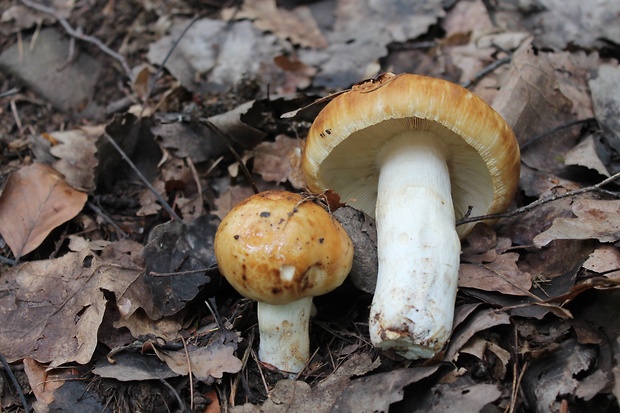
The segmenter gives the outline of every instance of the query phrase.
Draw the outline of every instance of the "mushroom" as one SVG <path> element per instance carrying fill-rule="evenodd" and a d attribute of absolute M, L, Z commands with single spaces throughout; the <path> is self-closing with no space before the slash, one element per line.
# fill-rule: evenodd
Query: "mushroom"
<path fill-rule="evenodd" d="M 449 338 L 452 326 L 460 260 L 460 239 L 470 232 L 474 224 L 455 226 L 456 220 L 469 215 L 484 215 L 504 211 L 509 206 L 518 185 L 520 164 L 519 148 L 514 134 L 501 116 L 477 96 L 465 89 L 448 81 L 409 74 L 396 75 L 389 73 L 361 83 L 335 98 L 322 109 L 310 128 L 303 156 L 302 167 L 309 189 L 318 194 L 330 189 L 340 196 L 341 201 L 376 218 L 379 265 L 376 288 L 370 312 L 369 326 L 371 341 L 377 348 L 392 349 L 407 358 L 430 358 L 442 348 Z"/>
<path fill-rule="evenodd" d="M 221 222 L 215 235 L 214 248 L 220 272 L 240 294 L 257 302 L 258 323 L 260 340 L 259 349 L 259 360 L 285 372 L 299 373 L 309 360 L 309 322 L 312 305 L 312 297 L 325 294 L 341 285 L 350 271 L 353 257 L 353 245 L 348 235 L 336 220 L 323 208 L 297 194 L 283 191 L 264 191 L 246 199 L 232 209 Z"/>

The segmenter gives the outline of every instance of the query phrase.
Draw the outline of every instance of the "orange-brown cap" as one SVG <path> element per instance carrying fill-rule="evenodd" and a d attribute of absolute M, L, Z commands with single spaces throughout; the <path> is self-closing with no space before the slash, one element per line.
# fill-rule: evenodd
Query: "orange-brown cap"
<path fill-rule="evenodd" d="M 318 115 L 309 132 L 302 162 L 302 166 L 308 187 L 317 194 L 329 189 L 337 193 L 343 202 L 374 216 L 379 167 L 376 159 L 384 143 L 407 130 L 427 130 L 442 140 L 448 154 L 447 161 L 450 174 L 455 215 L 457 220 L 465 216 L 471 206 L 471 216 L 484 215 L 503 211 L 509 206 L 519 182 L 520 154 L 517 141 L 512 131 L 501 116 L 480 98 L 462 87 L 444 80 L 409 74 L 396 75 L 388 73 L 378 78 L 366 81 L 333 99 Z M 474 224 L 458 226 L 457 231 L 462 238 L 470 231 Z"/>
<path fill-rule="evenodd" d="M 265 191 L 248 198 L 233 208 L 222 221 L 215 236 L 214 249 L 220 272 L 239 293 L 248 298 L 270 304 L 286 304 L 305 297 L 322 295 L 341 285 L 351 269 L 353 257 L 353 245 L 348 235 L 336 220 L 321 207 L 293 193 L 282 191 Z"/>

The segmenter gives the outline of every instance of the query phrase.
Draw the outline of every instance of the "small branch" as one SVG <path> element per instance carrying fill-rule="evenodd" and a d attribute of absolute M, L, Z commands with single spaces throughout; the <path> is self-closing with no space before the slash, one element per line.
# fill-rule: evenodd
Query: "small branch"
<path fill-rule="evenodd" d="M 146 178 L 131 160 L 124 152 L 113 138 L 106 133 L 103 133 L 105 137 L 138 176 L 140 179 L 148 188 L 154 195 L 163 208 L 167 211 L 171 218 L 180 222 L 183 222 L 171 206 L 167 202 L 161 195 Z"/>
<path fill-rule="evenodd" d="M 481 79 L 492 72 L 499 67 L 510 62 L 512 58 L 512 54 L 508 56 L 497 60 L 485 67 L 480 71 L 471 79 L 461 84 L 462 87 L 467 88 L 471 87 L 478 83 Z"/>
<path fill-rule="evenodd" d="M 468 223 L 481 221 L 491 219 L 510 218 L 532 210 L 540 206 L 557 200 L 590 192 L 602 192 L 606 194 L 611 194 L 617 197 L 619 194 L 602 189 L 601 187 L 614 181 L 620 178 L 620 172 L 619 172 L 597 184 L 561 194 L 553 195 L 545 198 L 541 198 L 527 205 L 509 212 L 472 217 L 467 218 L 463 218 L 457 221 L 456 226 L 462 225 Z"/>
<path fill-rule="evenodd" d="M 120 236 L 120 237 L 124 239 L 128 237 L 128 234 L 123 231 L 101 208 L 95 205 L 91 202 L 87 202 L 87 206 L 94 212 L 98 215 L 106 222 L 114 228 Z"/>
<path fill-rule="evenodd" d="M 569 128 L 576 125 L 585 124 L 596 121 L 596 118 L 584 118 L 586 119 L 577 120 L 560 125 L 552 129 L 534 137 L 528 140 L 520 146 L 521 152 L 524 152 L 529 146 L 538 141 L 561 130 Z"/>
<path fill-rule="evenodd" d="M 9 377 L 18 394 L 22 404 L 23 409 L 27 413 L 31 411 L 25 399 L 25 397 L 20 385 L 15 376 L 10 366 L 4 356 L 0 352 L 0 361 L 6 373 Z"/>
<path fill-rule="evenodd" d="M 4 263 L 5 264 L 13 266 L 17 265 L 17 261 L 0 255 L 0 262 Z"/>
<path fill-rule="evenodd" d="M 251 186 L 255 194 L 260 192 L 257 187 L 252 178 L 250 173 L 245 164 L 238 153 L 234 148 L 231 143 L 232 139 L 228 133 L 218 127 L 207 119 L 205 118 L 199 118 L 199 122 L 205 125 L 213 132 L 223 140 L 228 149 L 233 155 L 239 164 L 241 170 L 248 182 Z"/>
<path fill-rule="evenodd" d="M 20 0 L 24 5 L 35 10 L 54 16 L 69 35 L 75 38 L 95 45 L 103 52 L 107 54 L 119 62 L 128 78 L 133 81 L 133 74 L 128 64 L 123 56 L 117 52 L 111 49 L 100 40 L 98 38 L 81 33 L 79 30 L 74 29 L 62 15 L 55 9 L 35 2 L 30 0 Z"/>
<path fill-rule="evenodd" d="M 157 80 L 161 75 L 164 69 L 167 62 L 178 45 L 181 40 L 198 19 L 200 17 L 195 16 L 187 25 L 179 36 L 173 43 L 163 60 L 160 64 L 156 72 L 150 80 L 148 88 L 147 93 L 144 99 L 148 100 L 151 95 Z"/>

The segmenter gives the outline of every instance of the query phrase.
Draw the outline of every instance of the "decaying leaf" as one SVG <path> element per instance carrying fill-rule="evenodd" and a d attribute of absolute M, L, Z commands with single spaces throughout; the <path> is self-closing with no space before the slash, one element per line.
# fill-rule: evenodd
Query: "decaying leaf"
<path fill-rule="evenodd" d="M 620 32 L 617 28 L 615 17 L 620 13 L 620 4 L 613 0 L 594 0 L 587 2 L 576 0 L 538 0 L 538 8 L 537 12 L 527 14 L 525 26 L 537 33 L 537 46 L 543 48 L 552 48 L 560 50 L 573 46 L 585 49 L 602 46 L 605 40 L 618 43 L 620 39 Z"/>
<path fill-rule="evenodd" d="M 71 186 L 81 191 L 90 192 L 95 189 L 95 168 L 98 163 L 96 156 L 96 141 L 104 132 L 105 127 L 101 124 L 100 126 L 84 127 L 75 130 L 59 132 L 54 132 L 50 134 L 58 143 L 50 148 L 50 153 L 59 159 L 53 163 L 53 167 L 64 176 L 66 182 Z"/>
<path fill-rule="evenodd" d="M 67 185 L 60 174 L 52 168 L 43 164 L 36 163 L 19 170 L 11 175 L 0 197 L 0 232 L 16 258 L 19 258 L 35 249 L 40 245 L 53 229 L 73 218 L 81 211 L 87 200 L 87 194 L 76 190 Z"/>
<path fill-rule="evenodd" d="M 512 128 L 521 145 L 530 145 L 527 149 L 523 149 L 522 158 L 527 165 L 543 170 L 552 171 L 562 166 L 561 157 L 565 151 L 573 147 L 576 136 L 572 133 L 562 133 L 553 135 L 553 139 L 541 139 L 534 141 L 538 137 L 572 120 L 572 102 L 562 94 L 558 86 L 558 80 L 554 69 L 546 55 L 536 54 L 532 47 L 530 42 L 526 42 L 514 53 L 510 71 L 506 74 L 507 81 L 502 87 L 496 96 L 492 105 L 505 119 Z"/>
<path fill-rule="evenodd" d="M 92 372 L 100 377 L 111 378 L 122 381 L 159 380 L 178 376 L 179 374 L 173 371 L 163 362 L 153 355 L 149 355 L 137 353 L 124 352 L 112 356 L 113 363 L 107 358 L 100 358 Z"/>
<path fill-rule="evenodd" d="M 0 300 L 0 317 L 3 321 L 0 325 L 0 351 L 8 360 L 13 361 L 29 357 L 40 362 L 57 366 L 68 362 L 87 363 L 91 358 L 97 344 L 97 333 L 108 301 L 105 296 L 104 290 L 120 296 L 143 270 L 134 263 L 125 267 L 117 254 L 111 254 L 110 262 L 87 249 L 77 252 L 71 252 L 57 259 L 29 262 L 14 267 L 3 275 L 2 296 Z M 127 255 L 130 261 L 140 258 L 133 255 L 133 260 Z"/>
<path fill-rule="evenodd" d="M 250 1 L 244 1 L 240 11 L 237 8 L 224 10 L 221 17 L 226 20 L 231 18 L 240 19 L 248 18 L 254 21 L 254 25 L 260 29 L 272 32 L 284 39 L 290 39 L 294 44 L 298 44 L 303 47 L 320 48 L 326 47 L 327 43 L 311 13 L 307 6 L 300 5 L 290 10 L 281 7 L 277 7 L 276 0 L 254 0 Z"/>
<path fill-rule="evenodd" d="M 491 327 L 499 325 L 510 324 L 510 319 L 508 314 L 504 312 L 491 309 L 484 309 L 476 311 L 457 327 L 453 333 L 452 338 L 444 355 L 444 361 L 452 361 L 462 346 L 477 333 Z"/>
<path fill-rule="evenodd" d="M 418 398 L 414 400 L 411 412 L 430 413 L 461 412 L 481 412 L 486 405 L 495 401 L 503 394 L 496 384 L 459 384 L 455 385 L 439 384 L 432 387 L 432 391 L 425 394 L 425 397 Z"/>
<path fill-rule="evenodd" d="M 596 361 L 596 351 L 591 347 L 579 344 L 573 338 L 562 342 L 556 351 L 544 357 L 534 360 L 527 369 L 523 378 L 523 385 L 526 395 L 533 406 L 537 406 L 537 411 L 543 412 L 552 411 L 559 411 L 561 399 L 573 394 L 588 401 L 601 390 L 609 384 L 609 379 L 597 369 L 590 371 Z"/>
<path fill-rule="evenodd" d="M 614 92 L 620 82 L 620 67 L 609 65 L 601 65 L 598 69 L 598 76 L 588 82 L 591 90 L 596 118 L 604 132 L 611 145 L 616 151 L 620 151 L 620 97 Z"/>
<path fill-rule="evenodd" d="M 272 83 L 277 84 L 277 70 L 270 64 L 274 56 L 280 54 L 292 46 L 280 41 L 272 34 L 261 33 L 250 21 L 229 22 L 207 18 L 201 18 L 193 23 L 168 60 L 166 57 L 173 43 L 188 26 L 190 20 L 180 21 L 171 27 L 170 34 L 151 44 L 147 55 L 150 62 L 159 65 L 166 59 L 166 67 L 186 88 L 196 92 L 209 90 L 224 91 L 231 88 L 246 78 L 262 79 L 264 84 Z M 208 77 L 208 82 L 195 82 L 196 74 L 202 74 Z"/>
<path fill-rule="evenodd" d="M 409 385 L 431 376 L 441 369 L 439 364 L 434 366 L 409 368 L 407 369 L 399 369 L 384 373 L 376 374 L 367 377 L 351 380 L 350 385 L 345 388 L 342 393 L 336 400 L 330 412 L 333 413 L 339 413 L 358 412 L 363 413 L 388 412 L 391 404 L 401 401 L 403 398 L 404 388 Z"/>
<path fill-rule="evenodd" d="M 620 278 L 620 252 L 616 246 L 610 245 L 602 245 L 597 247 L 583 264 L 583 268 L 594 272 L 603 274 L 607 277 L 616 279 Z"/>
<path fill-rule="evenodd" d="M 288 181 L 296 188 L 301 188 L 304 182 L 301 171 L 301 149 L 302 145 L 297 139 L 293 139 L 283 135 L 277 135 L 274 142 L 261 142 L 252 152 L 254 159 L 253 171 L 261 175 L 265 181 L 281 183 Z"/>
<path fill-rule="evenodd" d="M 519 254 L 515 253 L 504 253 L 496 257 L 492 262 L 475 264 L 461 264 L 459 271 L 459 287 L 475 288 L 488 291 L 496 291 L 504 294 L 521 295 L 528 295 L 532 285 L 531 276 L 529 273 L 521 271 L 518 267 L 516 263 L 519 258 Z"/>
<path fill-rule="evenodd" d="M 60 387 L 64 384 L 64 380 L 58 378 L 54 378 L 52 373 L 48 371 L 47 367 L 33 359 L 29 358 L 25 358 L 23 361 L 25 373 L 26 373 L 31 388 L 36 397 L 38 403 L 45 405 L 48 405 L 54 401 L 54 390 Z"/>
<path fill-rule="evenodd" d="M 163 361 L 175 372 L 181 375 L 188 375 L 191 367 L 192 374 L 201 381 L 210 382 L 215 378 L 222 378 L 224 373 L 236 373 L 241 370 L 242 366 L 241 360 L 234 356 L 239 338 L 238 333 L 227 331 L 217 331 L 205 347 L 197 347 L 193 345 L 187 346 L 187 351 L 183 349 L 176 351 L 170 351 L 154 348 L 157 355 Z M 188 365 L 188 360 L 192 364 Z"/>
<path fill-rule="evenodd" d="M 372 361 L 369 355 L 357 353 L 353 355 L 329 376 L 313 388 L 308 384 L 302 381 L 288 380 L 280 380 L 272 392 L 270 398 L 261 406 L 244 405 L 230 410 L 234 413 L 266 413 L 306 411 L 320 413 L 329 413 L 335 406 L 335 401 L 350 384 L 351 377 L 365 374 L 377 368 L 380 363 L 378 359 Z"/>
<path fill-rule="evenodd" d="M 575 147 L 567 152 L 565 156 L 565 164 L 570 165 L 579 165 L 596 171 L 601 175 L 609 177 L 609 173 L 598 155 L 596 148 L 596 144 L 593 136 L 590 135 Z"/>
<path fill-rule="evenodd" d="M 172 221 L 155 228 L 151 235 L 151 241 L 144 247 L 143 254 L 146 264 L 146 273 L 141 284 L 132 285 L 131 290 L 145 288 L 151 293 L 146 295 L 152 301 L 144 306 L 136 301 L 132 302 L 130 314 L 139 306 L 145 309 L 150 318 L 157 319 L 160 314 L 166 316 L 177 313 L 204 288 L 214 280 L 204 273 L 216 262 L 213 250 L 213 239 L 217 226 L 213 217 L 205 215 L 188 224 Z M 149 313 L 149 307 L 158 314 Z"/>
<path fill-rule="evenodd" d="M 534 244 L 539 247 L 545 246 L 554 240 L 561 239 L 581 240 L 586 239 L 597 239 L 603 242 L 614 242 L 620 239 L 620 201 L 616 200 L 603 201 L 603 200 L 581 199 L 574 202 L 571 209 L 577 218 L 558 218 L 554 220 L 551 227 L 534 238 Z"/>

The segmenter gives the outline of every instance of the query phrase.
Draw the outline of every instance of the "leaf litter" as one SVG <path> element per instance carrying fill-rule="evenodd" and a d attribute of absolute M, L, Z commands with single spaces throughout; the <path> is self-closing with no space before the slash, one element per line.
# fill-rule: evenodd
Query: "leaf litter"
<path fill-rule="evenodd" d="M 83 5 L 52 4 L 50 9 L 24 0 L 2 12 L 0 54 L 9 57 L 27 39 L 27 65 L 36 62 L 44 42 L 55 41 L 53 66 L 19 71 L 3 66 L 0 123 L 0 319 L 0 353 L 11 365 L 4 373 L 21 375 L 22 389 L 0 380 L 0 401 L 10 411 L 23 404 L 14 392 L 21 389 L 38 411 L 76 408 L 117 411 L 155 411 L 181 410 L 247 412 L 307 411 L 328 412 L 362 411 L 427 412 L 468 411 L 552 412 L 618 409 L 618 273 L 618 133 L 618 33 L 610 22 L 616 3 L 607 0 L 585 3 L 548 0 L 534 2 L 438 1 L 416 3 L 338 0 L 302 2 L 246 1 L 224 9 L 215 1 L 198 10 L 185 1 L 132 5 L 116 2 L 91 6 L 98 16 L 91 22 L 82 21 Z M 305 191 L 299 161 L 307 130 L 324 102 L 315 100 L 384 71 L 421 73 L 462 83 L 493 105 L 514 129 L 523 151 L 520 190 L 510 213 L 491 228 L 481 222 L 463 243 L 456 313 L 450 344 L 435 359 L 411 362 L 371 347 L 368 336 L 368 311 L 376 277 L 376 242 L 373 219 L 339 206 L 331 193 L 318 198 L 343 224 L 355 242 L 355 272 L 338 290 L 315 300 L 317 314 L 311 325 L 312 358 L 304 371 L 292 379 L 261 364 L 257 357 L 256 306 L 236 294 L 218 273 L 212 251 L 213 236 L 220 218 L 257 188 Z M 49 90 L 48 75 L 60 76 L 63 92 Z M 30 75 L 33 69 L 46 71 L 46 76 Z M 64 29 L 70 40 L 55 38 Z M 44 26 L 37 39 L 36 23 Z"/>

